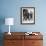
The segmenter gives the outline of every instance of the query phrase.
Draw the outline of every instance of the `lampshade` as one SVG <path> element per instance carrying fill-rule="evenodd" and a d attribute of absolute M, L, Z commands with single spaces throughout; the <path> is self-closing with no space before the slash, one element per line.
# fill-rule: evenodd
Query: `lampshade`
<path fill-rule="evenodd" d="M 5 25 L 14 25 L 14 18 L 5 18 Z"/>

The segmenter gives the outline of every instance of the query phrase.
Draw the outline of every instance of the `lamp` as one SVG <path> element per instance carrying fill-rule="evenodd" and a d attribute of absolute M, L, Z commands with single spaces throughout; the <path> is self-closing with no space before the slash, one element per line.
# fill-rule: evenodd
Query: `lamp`
<path fill-rule="evenodd" d="M 11 35 L 10 30 L 10 25 L 14 25 L 14 18 L 5 18 L 5 25 L 9 25 L 9 30 L 8 34 Z"/>

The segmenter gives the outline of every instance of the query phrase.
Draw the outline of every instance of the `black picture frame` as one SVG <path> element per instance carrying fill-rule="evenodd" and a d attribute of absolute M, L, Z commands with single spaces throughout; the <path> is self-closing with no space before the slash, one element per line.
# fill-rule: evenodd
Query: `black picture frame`
<path fill-rule="evenodd" d="M 35 7 L 21 7 L 21 24 L 35 24 Z"/>

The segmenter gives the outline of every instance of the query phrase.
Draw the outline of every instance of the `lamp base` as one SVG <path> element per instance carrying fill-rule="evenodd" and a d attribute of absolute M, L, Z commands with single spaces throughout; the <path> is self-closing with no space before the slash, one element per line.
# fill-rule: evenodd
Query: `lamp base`
<path fill-rule="evenodd" d="M 12 33 L 8 32 L 9 35 L 12 35 L 10 34 Z"/>

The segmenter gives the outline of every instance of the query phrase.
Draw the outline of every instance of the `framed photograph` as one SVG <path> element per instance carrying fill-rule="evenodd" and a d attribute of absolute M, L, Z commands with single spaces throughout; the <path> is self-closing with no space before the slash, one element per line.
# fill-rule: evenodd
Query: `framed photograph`
<path fill-rule="evenodd" d="M 35 8 L 33 7 L 21 7 L 21 24 L 35 24 Z"/>

